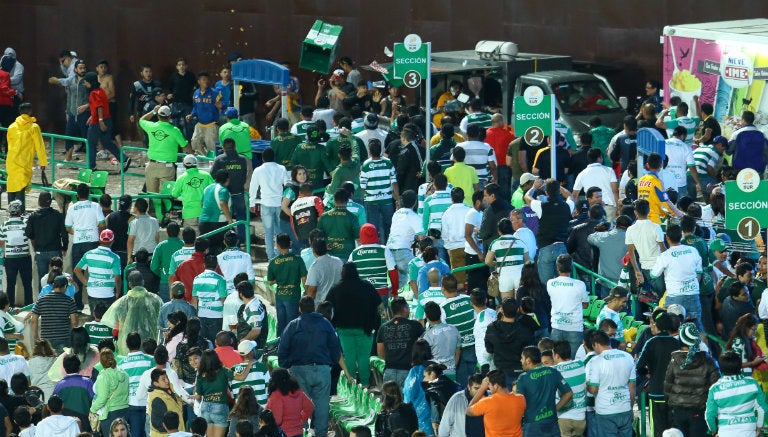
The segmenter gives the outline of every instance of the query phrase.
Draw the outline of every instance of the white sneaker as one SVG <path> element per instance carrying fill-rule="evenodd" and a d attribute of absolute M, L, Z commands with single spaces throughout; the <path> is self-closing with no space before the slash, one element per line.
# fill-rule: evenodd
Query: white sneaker
<path fill-rule="evenodd" d="M 104 150 L 98 150 L 96 156 L 99 159 L 107 159 L 110 155 L 110 153 L 108 151 Z"/>

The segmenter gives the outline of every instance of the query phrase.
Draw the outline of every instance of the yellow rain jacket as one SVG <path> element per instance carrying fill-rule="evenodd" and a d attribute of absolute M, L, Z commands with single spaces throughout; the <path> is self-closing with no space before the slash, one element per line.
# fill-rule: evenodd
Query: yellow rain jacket
<path fill-rule="evenodd" d="M 9 127 L 7 133 L 8 153 L 6 163 L 6 168 L 8 173 L 7 190 L 11 192 L 18 192 L 28 188 L 31 181 L 35 154 L 41 166 L 48 166 L 46 152 L 40 128 L 36 123 L 36 118 L 26 114 L 21 114 Z"/>

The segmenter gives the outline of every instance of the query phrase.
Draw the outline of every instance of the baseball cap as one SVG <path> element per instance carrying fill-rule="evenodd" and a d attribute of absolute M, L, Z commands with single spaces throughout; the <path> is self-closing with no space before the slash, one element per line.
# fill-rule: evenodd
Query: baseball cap
<path fill-rule="evenodd" d="M 370 129 L 374 129 L 378 127 L 379 121 L 379 120 L 377 115 L 373 113 L 369 113 L 366 117 L 364 123 L 364 127 Z"/>
<path fill-rule="evenodd" d="M 184 158 L 183 161 L 183 165 L 187 166 L 188 167 L 195 167 L 199 164 L 195 156 L 191 154 L 187 154 Z"/>
<path fill-rule="evenodd" d="M 239 344 L 237 349 L 239 354 L 242 355 L 246 355 L 256 348 L 257 344 L 255 341 L 248 340 L 244 340 L 239 343 Z"/>
<path fill-rule="evenodd" d="M 628 297 L 628 292 L 625 288 L 617 286 L 611 289 L 608 295 L 604 298 L 604 302 L 608 303 L 616 299 L 620 299 Z"/>
<path fill-rule="evenodd" d="M 102 242 L 112 242 L 114 238 L 114 233 L 113 231 L 109 229 L 104 229 L 106 230 L 101 231 L 99 239 Z"/>
<path fill-rule="evenodd" d="M 228 107 L 225 112 L 225 116 L 228 118 L 234 118 L 238 117 L 238 110 L 234 107 Z"/>
<path fill-rule="evenodd" d="M 69 281 L 66 276 L 62 275 L 58 275 L 60 276 L 55 277 L 53 283 L 53 287 L 57 288 L 69 285 Z"/>
<path fill-rule="evenodd" d="M 671 304 L 667 306 L 667 313 L 669 314 L 673 314 L 677 316 L 681 319 L 681 321 L 685 319 L 686 315 L 686 311 L 684 307 L 678 304 Z"/>
<path fill-rule="evenodd" d="M 534 181 L 538 178 L 534 175 L 530 173 L 526 172 L 521 175 L 520 180 L 520 185 L 524 185 L 529 182 Z"/>
<path fill-rule="evenodd" d="M 8 206 L 8 210 L 10 214 L 18 214 L 22 213 L 24 209 L 23 206 L 22 202 L 19 200 L 15 200 L 11 202 L 10 202 Z"/>
<path fill-rule="evenodd" d="M 119 198 L 118 203 L 118 210 L 123 211 L 127 211 L 132 203 L 132 199 L 131 195 L 125 194 Z"/>
<path fill-rule="evenodd" d="M 340 78 L 344 78 L 345 76 L 344 70 L 340 69 L 336 69 L 335 71 L 334 69 L 332 76 L 331 75 L 331 80 L 336 80 Z"/>
<path fill-rule="evenodd" d="M 161 106 L 160 106 L 157 112 L 158 115 L 162 117 L 170 117 L 171 115 L 171 110 L 169 106 L 165 105 Z"/>
<path fill-rule="evenodd" d="M 171 296 L 176 297 L 184 297 L 186 292 L 184 283 L 180 281 L 175 281 L 171 286 L 170 290 L 171 294 Z"/>
<path fill-rule="evenodd" d="M 727 246 L 724 240 L 720 238 L 715 238 L 710 244 L 710 251 L 714 252 L 715 251 L 724 252 L 727 248 Z"/>
<path fill-rule="evenodd" d="M 723 144 L 727 146 L 728 144 L 728 140 L 724 136 L 720 135 L 714 138 L 712 142 L 713 146 L 715 144 Z"/>

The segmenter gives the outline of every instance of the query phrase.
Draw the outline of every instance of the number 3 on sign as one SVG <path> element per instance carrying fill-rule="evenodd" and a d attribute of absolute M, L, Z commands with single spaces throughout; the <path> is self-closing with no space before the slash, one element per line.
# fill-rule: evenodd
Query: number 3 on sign
<path fill-rule="evenodd" d="M 413 70 L 409 70 L 404 76 L 403 82 L 406 86 L 410 88 L 414 88 L 418 87 L 421 83 L 422 79 L 420 75 L 417 71 Z"/>
<path fill-rule="evenodd" d="M 753 217 L 745 217 L 739 221 L 737 228 L 738 235 L 745 240 L 754 240 L 757 236 L 759 234 L 760 228 L 759 222 Z"/>

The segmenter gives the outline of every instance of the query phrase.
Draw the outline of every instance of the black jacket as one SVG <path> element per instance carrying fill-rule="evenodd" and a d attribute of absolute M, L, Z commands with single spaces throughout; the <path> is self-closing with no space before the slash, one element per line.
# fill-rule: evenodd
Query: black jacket
<path fill-rule="evenodd" d="M 63 214 L 50 207 L 39 209 L 30 215 L 25 232 L 27 238 L 34 241 L 33 247 L 36 252 L 53 251 L 59 251 L 66 250 L 69 242 L 69 236 L 66 230 L 64 220 Z"/>
<path fill-rule="evenodd" d="M 438 378 L 430 382 L 422 382 L 422 387 L 424 390 L 426 399 L 434 411 L 437 411 L 438 417 L 432 416 L 433 422 L 437 419 L 438 423 L 442 415 L 446 405 L 450 399 L 456 392 L 460 390 L 460 386 L 445 375 L 440 375 Z"/>
<path fill-rule="evenodd" d="M 650 373 L 649 395 L 658 397 L 664 395 L 664 380 L 667 369 L 672 353 L 680 348 L 680 341 L 674 337 L 664 334 L 660 334 L 653 337 L 645 344 L 643 349 L 636 364 L 637 374 L 643 374 Z"/>
<path fill-rule="evenodd" d="M 523 348 L 534 343 L 534 331 L 527 326 L 517 321 L 513 322 L 506 322 L 502 320 L 497 320 L 490 324 L 487 329 L 485 339 L 484 339 L 487 352 L 494 354 L 494 363 L 497 368 L 508 373 L 522 373 L 522 367 L 520 359 Z"/>
<path fill-rule="evenodd" d="M 333 304 L 334 312 L 332 322 L 335 328 L 360 328 L 364 334 L 368 335 L 381 324 L 378 308 L 381 303 L 381 299 L 370 282 L 358 279 L 356 280 L 343 280 L 331 288 L 326 299 Z"/>
<path fill-rule="evenodd" d="M 584 223 L 578 225 L 571 230 L 566 243 L 567 251 L 572 257 L 574 261 L 591 270 L 596 270 L 593 265 L 593 256 L 592 247 L 587 241 L 587 237 L 593 233 L 595 228 L 601 221 L 599 220 L 590 218 Z"/>
<path fill-rule="evenodd" d="M 424 180 L 424 175 L 421 174 L 423 163 L 426 156 L 426 152 L 424 148 L 414 142 L 405 145 L 401 145 L 396 167 L 396 173 L 399 191 L 402 193 L 407 190 L 417 191 L 419 186 Z"/>
<path fill-rule="evenodd" d="M 408 431 L 409 435 L 418 429 L 418 418 L 412 403 L 403 403 L 391 410 L 387 410 L 383 409 L 377 416 L 375 422 L 375 437 L 390 437 L 393 431 L 399 429 L 404 429 Z"/>
<path fill-rule="evenodd" d="M 498 198 L 484 210 L 479 231 L 478 232 L 478 236 L 483 242 L 484 249 L 487 251 L 492 241 L 499 237 L 498 228 L 498 223 L 500 219 L 507 217 L 512 210 L 511 205 L 505 200 Z"/>
<path fill-rule="evenodd" d="M 679 350 L 672 353 L 670 362 L 667 368 L 664 384 L 664 391 L 669 407 L 680 407 L 705 411 L 708 390 L 718 379 L 720 374 L 713 360 L 704 352 L 698 352 L 690 363 L 683 369 L 680 368 L 685 362 L 688 351 Z"/>

